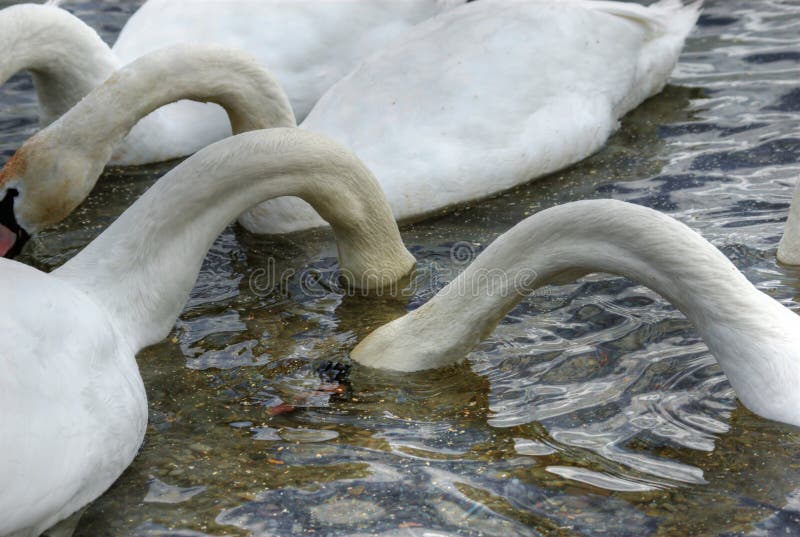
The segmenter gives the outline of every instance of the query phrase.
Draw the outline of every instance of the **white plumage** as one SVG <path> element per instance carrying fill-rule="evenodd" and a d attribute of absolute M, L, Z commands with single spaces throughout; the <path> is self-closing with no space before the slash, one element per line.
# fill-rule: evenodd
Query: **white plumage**
<path fill-rule="evenodd" d="M 481 0 L 455 8 L 420 24 L 372 56 L 325 93 L 300 127 L 326 134 L 357 153 L 378 177 L 398 220 L 413 220 L 450 206 L 485 197 L 568 166 L 598 150 L 617 127 L 619 118 L 664 86 L 677 61 L 681 48 L 697 17 L 699 4 L 683 7 L 679 1 L 665 0 L 647 7 L 629 3 L 582 0 Z M 254 232 L 280 233 L 318 227 L 322 222 L 297 200 L 275 200 L 244 216 L 241 223 Z"/>
<path fill-rule="evenodd" d="M 324 91 L 356 65 L 362 56 L 382 46 L 419 22 L 465 0 L 387 0 L 314 2 L 309 0 L 149 0 L 128 21 L 113 48 L 109 48 L 91 28 L 64 10 L 52 5 L 16 5 L 0 11 L 0 84 L 20 69 L 32 70 L 40 105 L 42 124 L 47 125 L 65 112 L 120 67 L 155 49 L 182 43 L 213 44 L 245 50 L 273 72 L 288 94 L 297 116 L 302 119 Z M 140 164 L 184 156 L 232 133 L 225 113 L 216 105 L 184 101 L 165 107 L 142 121 L 122 144 L 122 150 L 112 158 L 112 163 L 123 165 Z"/>
<path fill-rule="evenodd" d="M 572 164 L 600 148 L 626 112 L 663 87 L 676 62 L 684 40 L 696 20 L 699 5 L 684 7 L 677 1 L 665 0 L 646 8 L 635 4 L 581 0 L 547 1 L 483 0 L 460 6 L 420 24 L 371 57 L 333 87 L 321 99 L 300 127 L 328 135 L 358 154 L 378 178 L 398 220 L 418 219 L 456 204 L 485 197 Z M 120 122 L 114 100 L 98 100 L 96 95 L 118 90 L 127 103 L 138 96 L 130 88 L 139 87 L 144 101 L 153 102 L 152 95 L 180 95 L 162 68 L 157 78 L 148 66 L 149 79 L 138 85 L 133 78 L 140 66 L 161 65 L 158 50 L 124 68 L 126 86 L 113 79 L 94 91 L 59 122 L 70 127 L 39 133 L 38 138 L 48 138 L 57 151 L 79 149 L 78 153 L 91 153 L 92 171 L 65 191 L 75 200 L 84 198 L 110 156 L 109 136 L 93 142 L 86 132 L 130 129 L 130 121 Z M 241 215 L 240 222 L 255 233 L 286 233 L 326 225 L 301 199 L 286 198 L 271 201 Z M 187 123 L 161 130 L 170 136 L 170 144 L 140 128 L 154 116 L 139 123 L 115 151 L 117 158 L 132 161 L 178 146 Z M 197 73 L 175 72 L 173 78 L 197 81 L 198 87 L 209 88 L 217 82 L 208 73 L 222 73 L 210 63 L 205 67 L 200 58 L 189 67 Z M 49 158 L 30 140 L 21 150 L 29 161 Z M 28 173 L 27 183 L 37 183 L 37 193 L 45 192 L 48 173 Z M 18 214 L 18 220 L 30 231 L 39 229 L 44 221 Z M 248 112 L 254 118 L 275 116 L 249 105 Z M 47 207 L 49 222 L 67 215 Z M 31 203 L 31 188 L 31 184 L 18 203 Z M 261 129 L 275 125 L 254 119 L 250 122 Z M 7 172 L 0 182 L 13 183 Z M 205 98 L 199 90 L 194 98 Z M 128 105 L 132 111 L 144 108 Z"/>
<path fill-rule="evenodd" d="M 81 508 L 108 488 L 133 459 L 144 436 L 147 419 L 146 393 L 134 359 L 137 351 L 166 337 L 189 294 L 207 251 L 217 236 L 241 211 L 263 199 L 288 194 L 304 196 L 330 222 L 336 235 L 342 269 L 351 273 L 354 286 L 391 285 L 410 271 L 415 259 L 405 249 L 387 203 L 374 178 L 356 157 L 324 137 L 294 129 L 269 129 L 231 137 L 206 148 L 165 175 L 101 235 L 61 268 L 48 275 L 14 261 L 0 259 L 0 294 L 3 298 L 0 324 L 0 536 L 35 537 Z M 381 274 L 382 280 L 367 277 Z"/>

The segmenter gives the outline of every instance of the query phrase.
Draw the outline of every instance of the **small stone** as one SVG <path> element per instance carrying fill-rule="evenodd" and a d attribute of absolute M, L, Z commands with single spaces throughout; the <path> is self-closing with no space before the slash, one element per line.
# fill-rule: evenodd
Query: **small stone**
<path fill-rule="evenodd" d="M 154 477 L 150 482 L 148 491 L 143 501 L 149 503 L 158 503 L 175 504 L 184 502 L 205 491 L 206 487 L 202 486 L 188 487 L 181 487 L 170 485 Z"/>
<path fill-rule="evenodd" d="M 373 502 L 351 499 L 345 499 L 341 500 L 335 499 L 321 505 L 315 506 L 310 509 L 311 515 L 320 522 L 333 525 L 350 525 L 362 523 L 375 520 L 382 519 L 386 513 L 384 509 Z"/>
<path fill-rule="evenodd" d="M 252 427 L 253 423 L 249 421 L 237 421 L 229 423 L 229 426 L 235 428 L 247 428 Z"/>
<path fill-rule="evenodd" d="M 285 428 L 279 432 L 281 439 L 290 442 L 309 443 L 318 442 L 322 442 L 334 439 L 339 436 L 338 432 L 330 430 L 302 429 L 301 428 Z"/>

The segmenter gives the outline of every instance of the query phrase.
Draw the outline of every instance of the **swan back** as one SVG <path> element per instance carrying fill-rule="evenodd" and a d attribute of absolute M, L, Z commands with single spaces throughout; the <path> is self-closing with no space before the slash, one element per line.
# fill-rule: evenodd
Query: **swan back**
<path fill-rule="evenodd" d="M 120 34 L 114 46 L 114 52 L 123 63 L 127 63 L 146 53 L 161 47 L 181 43 L 212 43 L 246 50 L 254 55 L 261 64 L 270 68 L 290 96 L 297 118 L 303 119 L 323 92 L 352 68 L 363 57 L 364 53 L 381 47 L 419 22 L 465 0 L 388 0 L 315 2 L 307 0 L 148 0 L 130 19 Z"/>
<path fill-rule="evenodd" d="M 69 12 L 52 5 L 20 4 L 0 10 L 0 48 L 3 52 L 0 62 L 0 85 L 18 71 L 29 70 L 32 74 L 40 106 L 40 123 L 45 127 L 68 110 L 94 88 L 102 83 L 119 66 L 115 56 L 94 30 Z"/>
<path fill-rule="evenodd" d="M 779 261 L 785 264 L 792 265 L 800 265 L 800 179 L 795 189 L 789 212 L 784 234 L 779 245 L 777 256 Z"/>
<path fill-rule="evenodd" d="M 495 240 L 465 271 L 425 305 L 373 332 L 352 351 L 352 359 L 370 366 L 409 371 L 443 366 L 461 360 L 480 339 L 487 336 L 501 319 L 521 299 L 543 285 L 570 280 L 589 272 L 607 272 L 622 275 L 649 287 L 663 295 L 689 318 L 720 364 L 742 402 L 753 411 L 768 418 L 800 425 L 800 346 L 800 317 L 754 287 L 719 250 L 686 226 L 654 210 L 612 200 L 576 202 L 549 209 L 528 218 Z"/>
<path fill-rule="evenodd" d="M 417 219 L 439 209 L 485 197 L 569 165 L 599 149 L 618 124 L 619 117 L 662 88 L 678 57 L 680 49 L 698 14 L 698 6 L 681 7 L 678 2 L 663 2 L 647 7 L 622 2 L 481 0 L 458 7 L 422 23 L 367 59 L 325 93 L 301 126 L 328 135 L 360 155 L 380 180 L 399 220 Z M 321 225 L 309 211 L 282 202 L 282 208 L 271 202 L 242 222 L 251 230 L 265 232 L 287 232 Z"/>
<path fill-rule="evenodd" d="M 105 311 L 84 294 L 59 280 L 30 267 L 0 258 L 0 293 L 4 298 L 5 311 L 0 316 L 0 403 L 0 483 L 0 504 L 4 509 L 0 521 L 0 535 L 17 535 L 16 531 L 27 530 L 21 535 L 37 535 L 104 492 L 134 458 L 145 431 L 147 416 L 146 396 L 131 349 Z"/>

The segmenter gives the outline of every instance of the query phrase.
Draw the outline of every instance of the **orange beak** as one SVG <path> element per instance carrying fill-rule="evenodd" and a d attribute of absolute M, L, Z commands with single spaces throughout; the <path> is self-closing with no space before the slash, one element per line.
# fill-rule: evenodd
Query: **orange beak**
<path fill-rule="evenodd" d="M 11 230 L 4 226 L 0 225 L 0 257 L 5 257 L 8 252 L 12 250 L 17 240 L 17 235 Z"/>

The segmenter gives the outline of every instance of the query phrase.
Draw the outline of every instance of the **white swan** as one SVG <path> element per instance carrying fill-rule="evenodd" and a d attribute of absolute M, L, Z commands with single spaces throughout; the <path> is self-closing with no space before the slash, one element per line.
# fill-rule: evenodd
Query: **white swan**
<path fill-rule="evenodd" d="M 571 0 L 553 4 L 548 1 L 481 0 L 451 10 L 410 30 L 399 41 L 369 59 L 325 94 L 301 127 L 326 134 L 353 150 L 375 171 L 398 219 L 417 219 L 448 206 L 483 197 L 563 167 L 597 150 L 617 125 L 617 118 L 662 87 L 697 16 L 698 4 L 684 8 L 675 0 L 666 0 L 646 8 L 635 4 Z M 58 122 L 29 140 L 0 174 L 0 190 L 16 182 L 27 189 L 16 203 L 17 221 L 29 233 L 65 217 L 88 193 L 115 145 L 140 117 L 171 100 L 188 96 L 186 87 L 156 90 L 179 74 L 212 85 L 201 58 L 185 67 L 178 61 L 147 67 L 154 52 L 122 69 L 119 76 L 92 93 Z M 242 215 L 239 222 L 255 233 L 282 233 L 323 226 L 324 222 L 300 199 L 285 198 L 268 202 Z M 73 179 L 53 169 L 54 155 L 80 154 L 88 167 L 87 152 L 92 152 L 91 171 Z M 86 134 L 99 126 L 98 132 L 116 132 L 115 138 Z M 143 146 L 149 141 L 137 138 L 135 129 L 127 138 Z M 267 114 L 256 105 L 250 102 L 251 113 Z M 3 220 L 0 210 L 0 224 L 15 229 L 13 222 Z M 119 108 L 136 110 L 136 115 L 118 113 Z M 288 113 L 279 113 L 288 123 Z"/>
<path fill-rule="evenodd" d="M 755 288 L 722 253 L 684 224 L 651 209 L 613 200 L 577 201 L 549 209 L 528 218 L 495 240 L 466 270 L 423 306 L 369 334 L 351 353 L 353 360 L 373 367 L 409 371 L 439 367 L 460 361 L 480 339 L 487 336 L 501 319 L 521 299 L 543 285 L 568 281 L 592 272 L 608 272 L 631 278 L 659 292 L 687 316 L 716 358 L 744 406 L 766 418 L 800 426 L 800 316 Z"/>
<path fill-rule="evenodd" d="M 0 84 L 18 71 L 27 69 L 32 72 L 39 100 L 42 125 L 47 125 L 65 112 L 120 67 L 158 48 L 183 43 L 216 44 L 245 50 L 256 57 L 261 65 L 270 68 L 289 95 L 297 116 L 302 118 L 328 87 L 351 70 L 364 54 L 382 46 L 418 22 L 466 0 L 372 0 L 368 2 L 338 1 L 310 3 L 296 0 L 149 0 L 128 20 L 112 50 L 99 37 L 94 30 L 66 11 L 56 7 L 31 4 L 13 6 L 0 11 Z M 232 134 L 223 110 L 215 106 L 182 101 L 155 112 L 134 128 L 126 151 L 115 154 L 111 163 L 126 165 L 153 162 L 187 155 L 208 144 Z"/>
<path fill-rule="evenodd" d="M 273 129 L 247 133 L 215 143 L 175 168 L 156 183 L 109 228 L 66 264 L 49 275 L 14 261 L 0 259 L 0 292 L 5 310 L 0 319 L 0 474 L 0 536 L 33 537 L 72 514 L 105 491 L 133 459 L 145 434 L 147 418 L 146 394 L 134 357 L 137 351 L 166 337 L 188 296 L 209 246 L 228 223 L 251 204 L 277 195 L 300 195 L 314 206 L 335 230 L 341 266 L 355 276 L 354 283 L 375 286 L 374 273 L 382 274 L 384 285 L 410 272 L 415 260 L 404 247 L 388 205 L 372 175 L 355 156 L 324 137 L 295 129 Z"/>
<path fill-rule="evenodd" d="M 619 118 L 663 87 L 698 16 L 699 2 L 683 8 L 679 0 L 663 0 L 646 8 L 633 3 L 584 0 L 480 0 L 453 9 L 420 24 L 371 57 L 327 91 L 300 126 L 330 136 L 358 154 L 379 179 L 398 219 L 410 221 L 459 203 L 482 198 L 570 165 L 598 150 L 617 127 Z M 280 233 L 322 226 L 316 214 L 297 200 L 276 200 L 245 216 L 241 222 L 253 232 Z"/>
<path fill-rule="evenodd" d="M 778 248 L 777 257 L 780 262 L 789 265 L 800 265 L 800 180 L 798 180 L 791 204 L 784 234 Z"/>
<path fill-rule="evenodd" d="M 28 235 L 61 220 L 73 211 L 89 194 L 114 150 L 124 150 L 129 145 L 119 143 L 141 118 L 163 105 L 184 98 L 215 102 L 227 110 L 234 133 L 273 127 L 294 127 L 296 123 L 286 96 L 267 71 L 246 53 L 213 45 L 179 45 L 153 52 L 133 62 L 117 72 L 64 115 L 26 141 L 0 172 L 0 256 L 19 251 Z M 158 140 L 141 140 L 142 144 L 158 143 Z"/>

